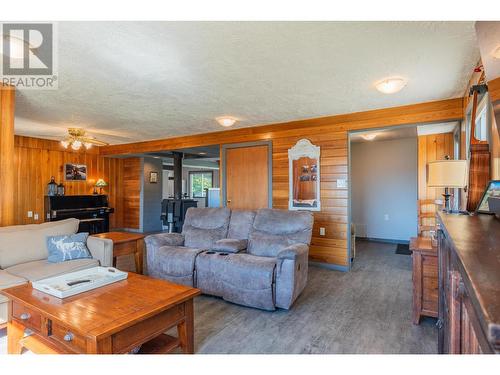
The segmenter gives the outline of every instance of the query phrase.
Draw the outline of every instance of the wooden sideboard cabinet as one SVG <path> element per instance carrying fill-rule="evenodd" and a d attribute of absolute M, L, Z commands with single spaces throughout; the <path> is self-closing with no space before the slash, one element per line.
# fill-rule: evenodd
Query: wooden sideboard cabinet
<path fill-rule="evenodd" d="M 438 326 L 439 352 L 451 354 L 467 354 L 500 353 L 500 221 L 492 216 L 484 215 L 471 216 L 455 215 L 440 213 L 438 227 L 439 296 L 439 311 Z"/>

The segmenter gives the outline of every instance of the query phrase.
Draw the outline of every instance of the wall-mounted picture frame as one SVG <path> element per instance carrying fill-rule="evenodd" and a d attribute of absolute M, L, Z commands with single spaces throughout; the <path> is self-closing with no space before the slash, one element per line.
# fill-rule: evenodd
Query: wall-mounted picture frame
<path fill-rule="evenodd" d="M 87 165 L 81 164 L 66 163 L 64 167 L 65 182 L 66 181 L 86 181 L 87 179 Z"/>
<path fill-rule="evenodd" d="M 158 183 L 158 172 L 152 171 L 151 173 L 150 171 L 149 182 L 152 183 Z"/>

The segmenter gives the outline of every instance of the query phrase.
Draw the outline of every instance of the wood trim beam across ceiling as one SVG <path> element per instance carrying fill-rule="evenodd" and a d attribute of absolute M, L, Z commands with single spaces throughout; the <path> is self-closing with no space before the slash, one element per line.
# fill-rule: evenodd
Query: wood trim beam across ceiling
<path fill-rule="evenodd" d="M 305 131 L 346 132 L 352 130 L 359 130 L 398 125 L 432 123 L 461 120 L 463 116 L 463 98 L 450 99 L 416 104 L 340 115 L 309 119 L 269 125 L 251 127 L 201 134 L 124 144 L 99 147 L 100 155 L 105 156 L 131 154 L 169 150 L 218 144 L 242 142 L 272 139 L 276 137 L 291 137 L 303 135 Z"/>

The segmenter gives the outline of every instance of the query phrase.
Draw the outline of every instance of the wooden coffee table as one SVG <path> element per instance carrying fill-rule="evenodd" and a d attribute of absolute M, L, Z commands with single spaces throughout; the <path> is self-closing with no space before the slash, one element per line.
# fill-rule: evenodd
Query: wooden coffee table
<path fill-rule="evenodd" d="M 143 273 L 143 261 L 144 235 L 139 233 L 125 232 L 105 232 L 107 233 L 96 234 L 91 236 L 113 240 L 113 266 L 116 267 L 116 257 L 124 255 L 133 254 L 135 258 L 136 273 Z"/>
<path fill-rule="evenodd" d="M 20 354 L 24 347 L 36 353 L 101 354 L 127 353 L 142 344 L 140 353 L 167 353 L 179 347 L 186 353 L 194 353 L 193 316 L 193 298 L 201 292 L 197 289 L 179 285 L 129 272 L 128 279 L 64 299 L 57 298 L 34 289 L 28 284 L 2 290 L 0 292 L 9 298 L 8 337 L 8 354 Z M 178 337 L 173 337 L 163 333 L 172 327 L 177 327 Z"/>

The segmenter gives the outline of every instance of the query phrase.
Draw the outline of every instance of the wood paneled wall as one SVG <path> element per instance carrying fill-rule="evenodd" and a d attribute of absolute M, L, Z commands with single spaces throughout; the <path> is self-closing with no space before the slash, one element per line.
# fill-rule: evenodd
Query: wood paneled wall
<path fill-rule="evenodd" d="M 10 225 L 14 224 L 14 212 L 15 208 L 13 199 L 15 187 L 14 184 L 15 172 L 12 167 L 14 158 L 14 121 L 15 99 L 15 89 L 10 86 L 4 86 L 0 84 L 0 185 L 0 225 Z"/>
<path fill-rule="evenodd" d="M 115 213 L 111 215 L 110 224 L 112 228 L 123 228 L 123 159 L 109 158 L 100 157 L 98 148 L 75 151 L 62 148 L 59 142 L 27 137 L 16 136 L 14 153 L 15 187 L 14 199 L 15 217 L 14 224 L 20 224 L 39 223 L 44 221 L 44 198 L 51 176 L 55 177 L 57 183 L 63 182 L 67 195 L 92 194 L 95 181 L 99 178 L 103 178 L 109 185 L 102 192 L 108 194 L 111 207 L 115 208 Z M 64 181 L 63 167 L 65 163 L 87 164 L 87 181 Z M 28 211 L 39 214 L 38 221 L 28 217 Z"/>
<path fill-rule="evenodd" d="M 418 137 L 418 197 L 420 200 L 427 199 L 443 199 L 442 194 L 444 193 L 444 189 L 442 189 L 427 187 L 427 163 L 438 160 L 444 160 L 445 156 L 449 155 L 453 160 L 454 156 L 454 140 L 453 133 L 444 133 L 442 134 L 436 134 L 421 136 Z"/>
<path fill-rule="evenodd" d="M 140 197 L 141 191 L 141 179 L 143 178 L 141 162 L 141 158 L 128 158 L 123 160 L 123 179 L 119 182 L 122 184 L 124 192 L 123 201 L 123 209 L 124 213 L 123 220 L 123 227 L 130 229 L 140 229 L 140 207 L 141 201 Z"/>
<path fill-rule="evenodd" d="M 100 151 L 101 155 L 116 155 L 169 150 L 210 145 L 272 140 L 273 148 L 273 207 L 286 209 L 288 206 L 288 159 L 287 152 L 300 138 L 306 138 L 321 148 L 321 212 L 314 213 L 315 221 L 310 256 L 312 260 L 344 266 L 349 264 L 347 243 L 348 229 L 348 189 L 337 187 L 337 179 L 348 179 L 348 131 L 410 124 L 452 121 L 462 119 L 463 113 L 462 98 L 350 114 L 311 119 L 271 125 L 231 130 L 138 143 L 102 147 Z M 325 227 L 326 236 L 319 236 L 319 227 Z M 127 220 L 131 220 L 130 214 L 127 210 Z"/>

